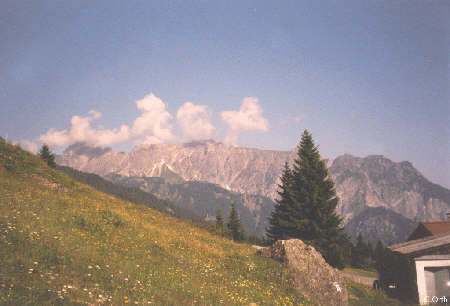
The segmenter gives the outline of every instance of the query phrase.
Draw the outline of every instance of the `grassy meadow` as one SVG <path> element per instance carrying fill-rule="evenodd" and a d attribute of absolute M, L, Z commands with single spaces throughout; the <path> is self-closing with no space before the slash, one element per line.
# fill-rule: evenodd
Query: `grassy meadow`
<path fill-rule="evenodd" d="M 203 230 L 189 222 L 176 219 L 149 208 L 121 200 L 74 181 L 66 175 L 49 168 L 40 158 L 0 140 L 0 304 L 13 305 L 67 305 L 104 304 L 209 305 L 213 304 L 238 305 L 254 303 L 261 305 L 311 305 L 308 301 L 291 287 L 287 271 L 280 263 L 254 255 L 254 251 L 250 246 L 236 243 Z"/>
<path fill-rule="evenodd" d="M 351 267 L 345 267 L 342 271 L 346 273 L 353 274 L 358 276 L 362 276 L 378 278 L 378 272 L 374 270 L 371 269 L 371 270 L 355 268 Z"/>

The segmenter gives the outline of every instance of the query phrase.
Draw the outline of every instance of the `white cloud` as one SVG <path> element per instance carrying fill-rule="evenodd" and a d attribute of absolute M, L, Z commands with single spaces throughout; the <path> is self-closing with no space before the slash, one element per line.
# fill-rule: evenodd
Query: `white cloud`
<path fill-rule="evenodd" d="M 38 150 L 38 144 L 34 142 L 27 139 L 23 139 L 21 142 L 23 148 L 28 151 L 35 154 Z"/>
<path fill-rule="evenodd" d="M 89 111 L 89 116 L 83 117 L 76 115 L 72 117 L 70 129 L 58 130 L 54 129 L 50 129 L 44 134 L 39 137 L 40 141 L 51 146 L 65 146 L 77 142 L 83 142 L 98 146 L 108 146 L 114 144 L 126 142 L 130 140 L 142 137 L 147 137 L 147 141 L 154 143 L 161 142 L 174 139 L 176 137 L 172 133 L 172 126 L 167 122 L 173 117 L 166 111 L 166 105 L 157 97 L 151 93 L 140 100 L 136 102 L 137 107 L 142 113 L 134 122 L 132 128 L 126 125 L 122 125 L 119 129 L 105 129 L 100 127 L 94 128 L 91 125 L 92 121 L 101 118 L 102 114 L 95 110 Z"/>
<path fill-rule="evenodd" d="M 190 102 L 186 102 L 178 109 L 176 117 L 178 125 L 180 126 L 182 135 L 183 138 L 189 140 L 198 140 L 211 138 L 211 137 L 215 131 L 215 128 L 210 121 L 211 113 L 207 106 L 203 105 L 195 105 Z"/>
<path fill-rule="evenodd" d="M 98 119 L 102 117 L 102 114 L 99 112 L 95 110 L 91 110 L 87 113 L 89 113 L 93 119 Z"/>
<path fill-rule="evenodd" d="M 101 113 L 91 109 L 89 117 L 73 116 L 71 120 L 71 126 L 69 131 L 65 130 L 61 130 L 61 131 L 53 129 L 48 130 L 47 133 L 40 136 L 40 141 L 47 144 L 50 146 L 63 146 L 78 142 L 83 142 L 100 146 L 105 146 L 126 141 L 130 138 L 129 126 L 123 125 L 118 129 L 109 130 L 107 129 L 95 129 L 91 127 L 91 121 L 92 121 L 101 117 Z"/>
<path fill-rule="evenodd" d="M 172 133 L 172 125 L 168 123 L 171 118 L 172 120 L 172 115 L 166 110 L 166 106 L 163 101 L 152 93 L 151 93 L 142 99 L 136 102 L 138 108 L 142 113 L 134 122 L 132 130 L 133 137 L 139 137 L 151 134 L 150 136 L 157 138 L 162 142 L 165 141 L 172 140 L 176 137 Z"/>
<path fill-rule="evenodd" d="M 239 135 L 243 132 L 249 131 L 262 132 L 268 132 L 269 126 L 267 119 L 263 117 L 262 113 L 262 109 L 258 102 L 258 98 L 254 97 L 244 97 L 241 107 L 238 111 L 225 111 L 221 113 L 221 117 L 223 121 L 227 123 L 229 126 L 224 142 L 231 144 L 236 144 Z"/>
<path fill-rule="evenodd" d="M 50 146 L 63 146 L 67 145 L 71 143 L 70 137 L 67 131 L 67 130 L 58 131 L 58 130 L 51 128 L 44 134 L 39 137 L 40 141 Z"/>

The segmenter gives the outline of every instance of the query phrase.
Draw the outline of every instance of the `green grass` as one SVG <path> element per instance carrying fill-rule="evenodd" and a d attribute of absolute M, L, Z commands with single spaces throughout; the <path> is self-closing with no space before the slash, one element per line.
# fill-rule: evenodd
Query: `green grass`
<path fill-rule="evenodd" d="M 347 267 L 342 270 L 342 271 L 346 273 L 362 276 L 378 278 L 378 272 L 374 270 L 368 270 L 355 268 Z"/>
<path fill-rule="evenodd" d="M 236 243 L 199 228 L 189 222 L 176 219 L 144 206 L 136 205 L 97 191 L 73 180 L 66 175 L 48 167 L 37 157 L 0 140 L 0 304 L 13 305 L 70 305 L 103 304 L 209 305 L 213 304 L 240 305 L 254 302 L 260 305 L 311 305 L 304 297 L 292 288 L 286 269 L 278 262 L 256 256 L 250 246 Z"/>
<path fill-rule="evenodd" d="M 411 304 L 404 304 L 397 300 L 387 297 L 383 292 L 379 291 L 375 291 L 368 287 L 362 284 L 357 283 L 347 280 L 346 284 L 349 294 L 349 304 L 355 306 L 405 306 Z"/>

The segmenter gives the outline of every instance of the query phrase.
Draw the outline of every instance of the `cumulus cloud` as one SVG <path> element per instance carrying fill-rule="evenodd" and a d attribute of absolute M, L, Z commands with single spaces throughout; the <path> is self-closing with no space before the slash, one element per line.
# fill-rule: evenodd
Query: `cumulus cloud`
<path fill-rule="evenodd" d="M 134 122 L 132 130 L 134 137 L 138 137 L 150 134 L 155 138 L 159 138 L 160 142 L 172 140 L 176 137 L 172 133 L 172 125 L 168 122 L 173 116 L 166 110 L 166 106 L 162 100 L 151 93 L 140 100 L 136 102 L 138 108 L 142 113 Z"/>
<path fill-rule="evenodd" d="M 247 97 L 243 99 L 240 109 L 237 111 L 225 111 L 221 113 L 221 117 L 224 122 L 228 124 L 229 128 L 226 135 L 224 142 L 231 144 L 236 144 L 239 135 L 243 132 L 253 131 L 258 132 L 268 132 L 269 126 L 267 119 L 263 116 L 261 107 L 258 103 L 258 98 L 254 97 Z"/>
<path fill-rule="evenodd" d="M 95 110 L 91 110 L 87 113 L 90 115 L 91 115 L 92 119 L 96 120 L 97 119 L 101 118 L 102 116 L 103 115 L 99 112 Z"/>
<path fill-rule="evenodd" d="M 72 117 L 70 129 L 58 130 L 54 129 L 50 129 L 44 134 L 39 137 L 40 141 L 51 146 L 65 146 L 77 142 L 83 142 L 98 146 L 107 146 L 128 141 L 136 138 L 147 137 L 146 142 L 151 143 L 161 142 L 174 139 L 175 137 L 172 133 L 172 126 L 168 123 L 172 116 L 166 111 L 166 106 L 163 101 L 151 93 L 140 100 L 136 102 L 137 108 L 141 111 L 141 115 L 135 119 L 132 127 L 125 125 L 121 125 L 119 129 L 111 129 L 95 128 L 91 126 L 92 121 L 101 118 L 102 114 L 95 110 L 89 111 L 88 116 L 84 117 L 76 115 Z"/>
<path fill-rule="evenodd" d="M 178 125 L 181 129 L 182 137 L 188 140 L 198 140 L 211 138 L 211 137 L 215 131 L 215 128 L 210 121 L 211 113 L 207 106 L 203 105 L 195 105 L 190 102 L 186 102 L 178 109 L 176 117 Z"/>
<path fill-rule="evenodd" d="M 72 117 L 70 130 L 59 130 L 51 129 L 47 131 L 47 133 L 40 136 L 40 141 L 49 145 L 50 146 L 65 146 L 77 142 L 83 142 L 94 145 L 105 146 L 126 141 L 129 139 L 130 135 L 129 126 L 123 125 L 118 129 L 109 130 L 107 129 L 98 129 L 92 128 L 91 123 L 92 121 L 101 118 L 101 113 L 92 109 L 87 117 L 75 116 Z"/>
<path fill-rule="evenodd" d="M 21 142 L 22 147 L 26 150 L 30 152 L 35 154 L 38 150 L 38 144 L 34 142 L 27 139 L 23 139 Z"/>

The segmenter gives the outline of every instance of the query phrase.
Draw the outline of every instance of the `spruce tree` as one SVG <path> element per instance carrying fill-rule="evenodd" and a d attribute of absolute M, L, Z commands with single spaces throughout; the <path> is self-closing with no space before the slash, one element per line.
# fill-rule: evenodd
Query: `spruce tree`
<path fill-rule="evenodd" d="M 367 242 L 367 252 L 368 256 L 367 257 L 368 268 L 374 268 L 375 266 L 375 259 L 374 250 L 372 244 L 369 242 Z"/>
<path fill-rule="evenodd" d="M 227 227 L 234 241 L 242 241 L 244 237 L 242 225 L 237 211 L 235 207 L 235 206 L 234 202 L 232 202 L 230 211 L 229 218 L 227 225 Z"/>
<path fill-rule="evenodd" d="M 298 238 L 315 247 L 324 257 L 329 264 L 336 267 L 342 268 L 344 264 L 344 245 L 348 245 L 348 238 L 341 226 L 342 218 L 336 214 L 335 209 L 338 203 L 333 181 L 329 176 L 327 167 L 321 159 L 319 152 L 313 141 L 311 134 L 306 129 L 302 136 L 301 141 L 297 148 L 297 154 L 292 170 L 286 163 L 282 174 L 278 192 L 279 198 L 270 219 L 270 224 L 267 235 L 272 241 L 291 238 Z"/>
<path fill-rule="evenodd" d="M 216 228 L 219 232 L 219 233 L 223 235 L 224 229 L 224 223 L 222 213 L 220 208 L 218 208 L 216 212 Z"/>
<path fill-rule="evenodd" d="M 385 251 L 385 249 L 382 242 L 379 240 L 378 239 L 374 252 L 375 267 L 378 271 L 379 270 L 381 266 L 384 259 Z"/>
<path fill-rule="evenodd" d="M 353 247 L 352 252 L 352 256 L 351 265 L 354 267 L 359 268 L 363 268 L 364 266 L 365 258 L 367 251 L 367 246 L 364 242 L 361 233 L 359 233 L 357 237 L 356 245 Z"/>
<path fill-rule="evenodd" d="M 267 231 L 267 236 L 272 243 L 278 240 L 288 239 L 290 237 L 294 237 L 295 233 L 289 221 L 290 217 L 290 213 L 292 209 L 293 204 L 289 194 L 290 186 L 292 179 L 292 173 L 286 161 L 280 180 L 282 182 L 278 185 L 279 189 L 277 192 L 279 196 L 279 200 L 277 200 L 277 204 L 271 214 L 269 229 Z"/>
<path fill-rule="evenodd" d="M 46 161 L 49 166 L 54 168 L 56 166 L 54 153 L 52 154 L 49 148 L 46 144 L 43 144 L 39 152 L 39 156 L 45 161 Z"/>

